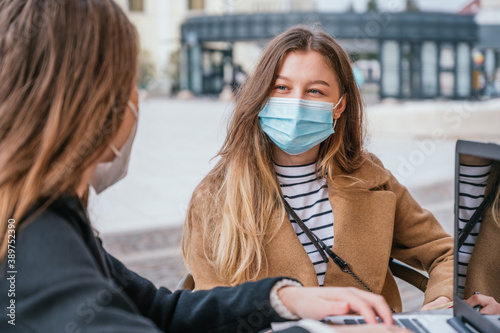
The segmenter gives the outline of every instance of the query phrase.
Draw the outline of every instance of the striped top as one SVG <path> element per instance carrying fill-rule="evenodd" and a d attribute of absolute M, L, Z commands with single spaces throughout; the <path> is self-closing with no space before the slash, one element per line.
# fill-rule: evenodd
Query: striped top
<path fill-rule="evenodd" d="M 491 165 L 481 166 L 461 165 L 459 171 L 459 202 L 458 225 L 459 231 L 461 231 L 485 198 L 485 190 L 487 183 L 488 177 L 490 173 Z M 476 224 L 458 252 L 458 294 L 462 299 L 464 296 L 465 283 L 468 265 L 471 257 L 482 222 L 482 216 Z"/>
<path fill-rule="evenodd" d="M 315 173 L 315 163 L 299 166 L 285 166 L 275 165 L 276 174 L 283 194 L 285 199 L 290 205 L 308 228 L 322 240 L 326 246 L 331 248 L 334 242 L 333 227 L 333 212 L 328 197 L 328 192 L 326 180 L 324 179 L 317 180 Z M 323 287 L 327 264 L 322 259 L 321 255 L 307 236 L 293 218 L 289 216 L 293 228 L 314 266 L 318 280 L 319 285 Z"/>

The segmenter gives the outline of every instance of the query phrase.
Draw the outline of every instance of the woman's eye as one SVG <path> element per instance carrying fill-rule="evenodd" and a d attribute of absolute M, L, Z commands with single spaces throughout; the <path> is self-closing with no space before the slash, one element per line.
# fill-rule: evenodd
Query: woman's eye
<path fill-rule="evenodd" d="M 277 85 L 275 88 L 277 90 L 281 91 L 285 91 L 287 88 L 286 87 L 281 85 Z"/>
<path fill-rule="evenodd" d="M 309 92 L 312 94 L 316 94 L 314 95 L 318 94 L 322 94 L 322 92 L 318 90 L 314 89 L 310 89 Z"/>

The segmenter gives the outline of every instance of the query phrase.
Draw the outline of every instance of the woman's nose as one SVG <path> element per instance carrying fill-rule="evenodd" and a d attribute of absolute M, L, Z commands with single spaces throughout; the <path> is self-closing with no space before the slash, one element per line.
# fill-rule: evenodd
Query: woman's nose
<path fill-rule="evenodd" d="M 292 98 L 305 99 L 305 93 L 302 88 L 298 87 L 295 87 L 292 91 L 292 93 L 290 97 Z"/>

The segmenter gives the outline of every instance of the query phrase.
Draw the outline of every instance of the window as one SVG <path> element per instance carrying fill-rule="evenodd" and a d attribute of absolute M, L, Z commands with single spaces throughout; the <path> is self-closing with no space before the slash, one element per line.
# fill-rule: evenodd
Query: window
<path fill-rule="evenodd" d="M 381 75 L 382 77 L 382 91 L 384 96 L 398 97 L 400 93 L 400 67 L 399 65 L 401 60 L 400 55 L 400 49 L 399 45 L 397 41 L 388 40 L 382 42 L 382 55 L 381 53 L 382 71 Z"/>
<path fill-rule="evenodd" d="M 143 12 L 144 10 L 144 0 L 129 0 L 129 10 L 135 12 Z"/>
<path fill-rule="evenodd" d="M 469 96 L 470 92 L 471 76 L 470 64 L 471 52 L 468 44 L 464 42 L 460 42 L 457 46 L 456 51 L 456 89 L 458 97 L 465 97 Z"/>
<path fill-rule="evenodd" d="M 421 53 L 421 57 L 422 61 L 421 65 L 422 71 L 422 93 L 424 97 L 434 97 L 437 95 L 438 79 L 438 47 L 435 41 L 424 41 L 422 44 Z"/>

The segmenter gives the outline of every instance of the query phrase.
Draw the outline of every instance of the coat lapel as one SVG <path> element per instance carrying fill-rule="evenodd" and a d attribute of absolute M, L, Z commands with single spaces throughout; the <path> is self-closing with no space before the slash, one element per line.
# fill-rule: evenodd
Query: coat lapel
<path fill-rule="evenodd" d="M 332 250 L 350 265 L 351 270 L 375 293 L 380 293 L 385 282 L 390 254 L 392 241 L 394 214 L 395 210 L 390 208 L 395 206 L 396 198 L 393 193 L 382 191 L 350 190 L 330 188 L 329 194 L 334 216 L 334 245 Z M 351 276 L 343 271 L 331 260 L 328 264 L 325 280 L 325 285 L 339 285 L 360 287 L 359 283 Z"/>
<path fill-rule="evenodd" d="M 336 176 L 329 184 L 329 197 L 334 217 L 334 245 L 332 250 L 350 265 L 351 270 L 375 293 L 381 293 L 387 275 L 393 235 L 393 225 L 396 202 L 396 195 L 391 192 L 382 190 L 389 181 L 389 174 L 370 160 L 365 160 L 365 165 L 349 176 L 343 175 L 341 171 L 337 169 Z M 344 272 L 333 262 L 329 262 L 325 279 L 325 285 L 350 286 L 360 287 L 359 283 L 349 274 Z"/>
<path fill-rule="evenodd" d="M 267 274 L 265 269 L 259 275 L 259 279 L 267 277 L 288 276 L 297 279 L 305 286 L 319 286 L 315 270 L 313 265 L 297 236 L 287 216 L 282 222 L 277 218 L 273 219 L 271 224 L 268 229 L 268 234 L 272 233 L 272 227 L 276 227 L 276 223 L 280 223 L 280 226 L 273 238 L 265 245 L 265 252 L 267 259 Z"/>
<path fill-rule="evenodd" d="M 498 277 L 500 274 L 500 267 L 499 263 L 500 253 L 500 246 L 497 244 L 500 236 L 500 225 L 494 219 L 492 213 L 492 207 L 490 207 L 483 218 L 475 246 L 468 266 L 465 287 L 465 299 L 477 292 L 493 297 L 497 300 L 500 300 L 500 285 L 498 282 Z"/>

